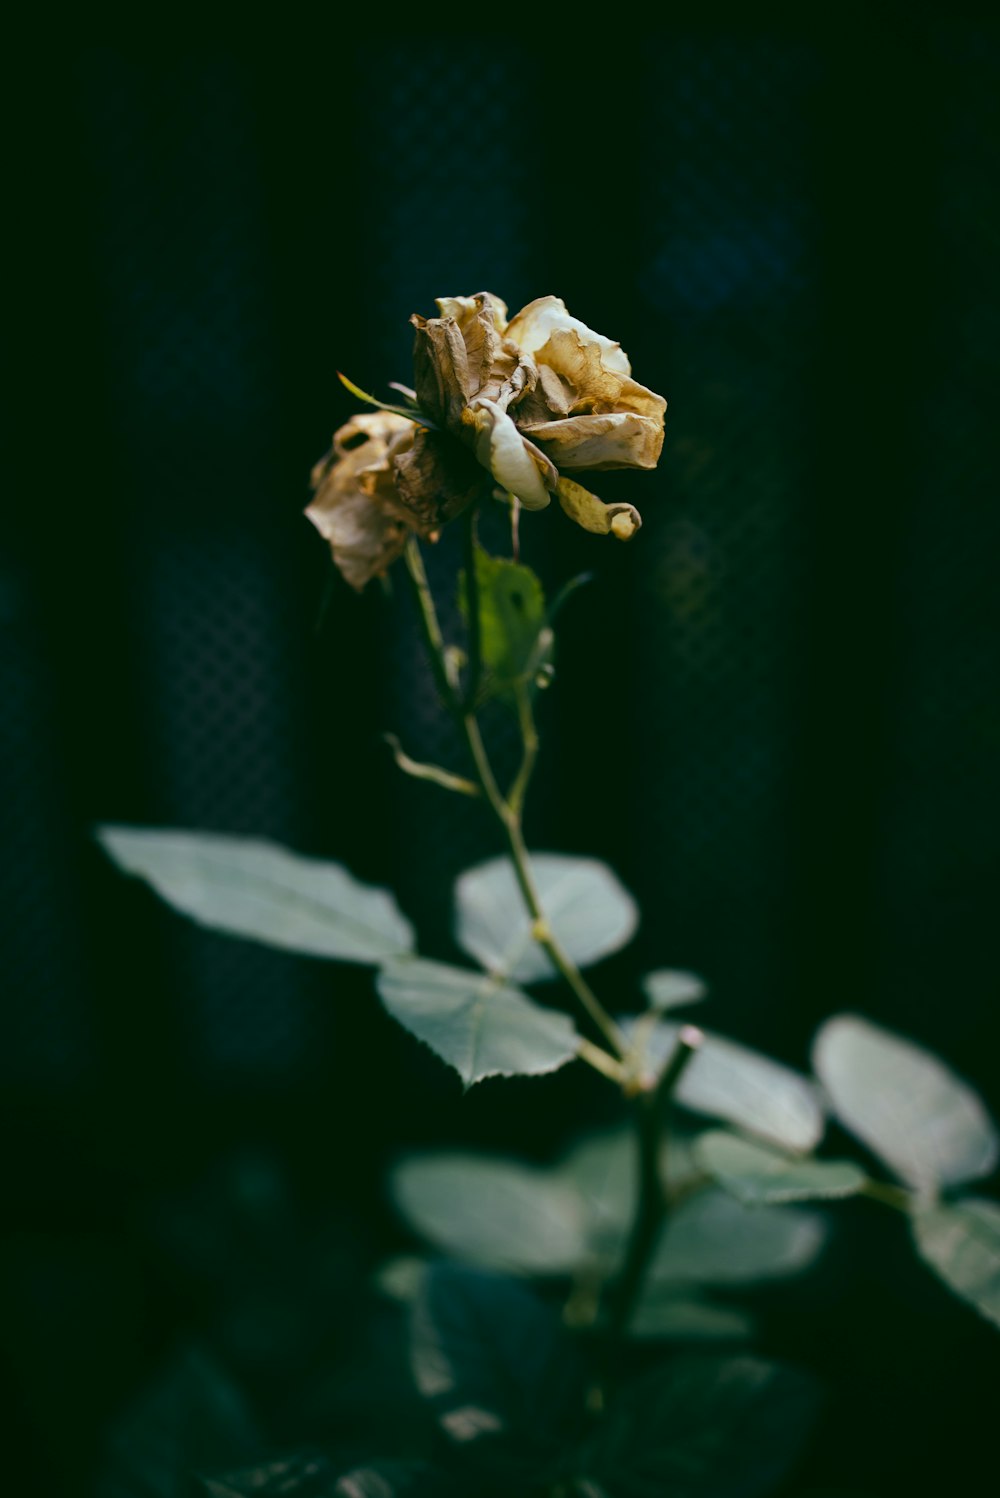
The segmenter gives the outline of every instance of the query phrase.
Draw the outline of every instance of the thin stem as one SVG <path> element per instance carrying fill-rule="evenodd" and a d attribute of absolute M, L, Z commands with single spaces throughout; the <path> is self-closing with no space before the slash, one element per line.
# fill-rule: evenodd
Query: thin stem
<path fill-rule="evenodd" d="M 601 1047 L 581 1036 L 578 1042 L 578 1056 L 600 1073 L 619 1084 L 624 1081 L 624 1069 L 622 1064 Z"/>
<path fill-rule="evenodd" d="M 520 817 L 539 751 L 539 740 L 533 712 L 529 687 L 522 683 L 516 689 L 519 721 L 523 746 L 523 755 L 521 764 L 508 796 L 509 806 Z"/>
<path fill-rule="evenodd" d="M 629 1049 L 625 1038 L 568 955 L 563 950 L 548 925 L 533 878 L 523 835 L 520 806 L 510 805 L 499 788 L 481 733 L 475 711 L 462 706 L 445 664 L 445 647 L 432 595 L 415 538 L 410 537 L 405 554 L 408 572 L 413 584 L 423 636 L 442 699 L 454 714 L 464 734 L 479 784 L 491 808 L 504 830 L 518 885 L 533 923 L 532 936 L 542 947 L 587 1014 L 618 1056 L 624 1059 Z"/>
<path fill-rule="evenodd" d="M 626 1332 L 643 1287 L 647 1271 L 668 1211 L 669 1201 L 664 1175 L 663 1148 L 664 1125 L 669 1101 L 689 1061 L 701 1044 L 703 1034 L 693 1026 L 683 1026 L 668 1064 L 656 1084 L 636 1097 L 635 1116 L 637 1133 L 639 1201 L 622 1270 L 613 1293 L 609 1331 L 613 1347 L 617 1346 Z"/>
<path fill-rule="evenodd" d="M 861 1190 L 861 1194 L 888 1207 L 907 1213 L 912 1210 L 912 1198 L 910 1193 L 899 1187 L 871 1179 L 867 1179 Z"/>
<path fill-rule="evenodd" d="M 481 617 L 477 564 L 476 507 L 472 506 L 466 511 L 463 522 L 465 587 L 469 648 L 467 681 L 465 695 L 466 712 L 473 712 L 479 691 L 482 670 Z"/>
<path fill-rule="evenodd" d="M 411 536 L 406 543 L 405 558 L 407 569 L 413 588 L 422 635 L 437 687 L 443 702 L 451 711 L 457 713 L 459 709 L 454 688 L 449 676 L 445 661 L 445 647 L 422 557 L 415 537 Z"/>

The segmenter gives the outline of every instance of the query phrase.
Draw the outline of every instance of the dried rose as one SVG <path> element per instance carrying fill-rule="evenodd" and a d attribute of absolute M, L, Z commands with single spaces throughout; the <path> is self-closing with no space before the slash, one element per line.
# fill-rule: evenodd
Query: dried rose
<path fill-rule="evenodd" d="M 348 583 L 360 591 L 372 577 L 382 575 L 401 553 L 412 528 L 399 500 L 393 480 L 392 457 L 411 448 L 416 428 L 407 418 L 389 413 L 377 412 L 356 415 L 336 432 L 330 452 L 316 464 L 310 476 L 315 498 L 304 512 L 331 546 L 333 559 Z"/>
<path fill-rule="evenodd" d="M 628 538 L 641 522 L 633 506 L 605 507 L 598 498 L 560 475 L 562 469 L 654 468 L 662 447 L 665 400 L 632 379 L 629 361 L 620 346 L 569 315 L 561 299 L 547 295 L 531 303 L 508 322 L 505 303 L 486 291 L 475 296 L 438 299 L 438 318 L 414 316 L 416 397 L 418 405 L 435 423 L 465 441 L 503 489 L 515 495 L 527 508 L 542 509 L 555 491 L 569 514 L 586 528 Z"/>
<path fill-rule="evenodd" d="M 410 418 L 390 412 L 380 411 L 356 415 L 336 432 L 330 452 L 313 468 L 311 481 L 315 496 L 305 513 L 330 544 L 334 561 L 350 585 L 360 590 L 374 577 L 383 575 L 401 553 L 411 532 L 429 537 L 478 497 L 484 486 L 484 474 L 470 453 L 449 438 L 419 426 Z"/>

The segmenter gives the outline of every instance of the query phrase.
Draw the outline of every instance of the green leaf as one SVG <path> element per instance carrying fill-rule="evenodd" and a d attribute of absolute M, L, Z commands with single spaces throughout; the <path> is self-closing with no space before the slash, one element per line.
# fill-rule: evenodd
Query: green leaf
<path fill-rule="evenodd" d="M 695 1112 L 722 1119 L 767 1140 L 794 1151 L 809 1151 L 819 1143 L 824 1131 L 823 1112 L 814 1086 L 801 1074 L 728 1038 L 705 1032 L 703 1042 L 686 1067 L 674 1094 L 675 1101 Z M 657 1075 L 673 1053 L 682 1026 L 661 1020 L 648 1036 L 647 1053 L 653 1075 Z M 641 1021 L 621 1022 L 626 1033 L 632 1033 Z"/>
<path fill-rule="evenodd" d="M 650 972 L 641 981 L 651 1009 L 661 1012 L 701 1001 L 706 997 L 708 989 L 703 980 L 695 974 L 681 970 L 662 969 Z"/>
<path fill-rule="evenodd" d="M 550 928 L 567 954 L 582 969 L 624 946 L 632 937 L 640 920 L 636 903 L 609 868 L 596 860 L 551 853 L 531 854 L 531 870 Z M 509 858 L 497 857 L 466 871 L 456 883 L 456 941 L 489 970 L 523 984 L 558 976 L 549 958 L 532 937 L 532 926 Z"/>
<path fill-rule="evenodd" d="M 933 1193 L 940 1187 L 953 1186 L 991 1174 L 998 1157 L 998 1134 L 977 1094 L 930 1052 L 860 1017 L 847 1014 L 830 1019 L 819 1031 L 813 1049 L 814 1067 L 842 1124 L 876 1154 L 901 1179 L 920 1191 Z"/>
<path fill-rule="evenodd" d="M 331 1491 L 331 1498 L 463 1498 L 463 1489 L 455 1484 L 449 1475 L 440 1468 L 419 1460 L 386 1460 L 365 1464 L 340 1477 Z M 304 1498 L 324 1498 L 323 1494 L 311 1490 Z M 279 1498 L 286 1498 L 283 1489 Z M 288 1493 L 287 1498 L 294 1498 L 294 1494 Z"/>
<path fill-rule="evenodd" d="M 365 391 L 342 373 L 338 372 L 338 378 L 343 386 L 356 398 L 367 404 L 389 413 L 405 417 L 418 425 L 435 431 L 440 429 L 414 405 L 401 405 L 383 402 Z"/>
<path fill-rule="evenodd" d="M 377 988 L 386 1010 L 400 1023 L 459 1073 L 467 1087 L 489 1076 L 539 1075 L 554 1071 L 575 1057 L 579 1038 L 573 1024 L 564 1014 L 538 1005 L 520 991 L 473 972 L 418 958 L 404 958 L 389 962 L 378 975 Z"/>
<path fill-rule="evenodd" d="M 539 637 L 546 626 L 544 593 L 539 579 L 529 568 L 506 558 L 490 556 L 482 547 L 476 546 L 475 564 L 479 598 L 481 664 L 489 686 L 496 692 L 507 692 L 519 682 L 529 682 L 538 668 Z M 464 615 L 468 606 L 464 573 L 460 579 L 460 604 Z"/>
<path fill-rule="evenodd" d="M 675 1356 L 623 1391 L 594 1437 L 586 1468 L 616 1498 L 651 1498 L 662 1493 L 674 1498 L 754 1498 L 769 1491 L 795 1463 L 814 1421 L 819 1401 L 815 1382 L 798 1371 L 751 1357 L 726 1358 L 691 1353 Z"/>
<path fill-rule="evenodd" d="M 939 1204 L 917 1213 L 912 1220 L 915 1241 L 921 1257 L 944 1281 L 953 1292 L 976 1308 L 985 1318 L 1000 1326 L 1000 1203 L 975 1198 L 967 1198 L 951 1204 Z"/>
<path fill-rule="evenodd" d="M 576 1434 L 583 1415 L 583 1373 L 557 1315 L 520 1283 L 498 1276 L 448 1265 L 434 1265 L 427 1273 L 411 1315 L 411 1364 L 418 1390 L 428 1402 L 457 1455 L 490 1477 L 490 1489 L 520 1493 L 522 1484 L 540 1476 Z M 470 1483 L 468 1491 L 482 1491 Z"/>
<path fill-rule="evenodd" d="M 541 1275 L 571 1273 L 587 1254 L 585 1210 L 579 1194 L 553 1173 L 509 1160 L 480 1155 L 443 1153 L 404 1159 L 391 1174 L 391 1191 L 401 1213 L 420 1234 L 450 1255 L 488 1267 Z"/>
<path fill-rule="evenodd" d="M 125 872 L 142 878 L 167 902 L 202 925 L 262 943 L 318 957 L 373 964 L 413 949 L 414 932 L 388 891 L 360 883 L 341 865 L 298 855 L 269 842 L 219 834 L 107 826 L 98 830 L 97 837 L 108 854 Z"/>
<path fill-rule="evenodd" d="M 722 1190 L 709 1188 L 685 1200 L 671 1213 L 650 1267 L 653 1280 L 685 1284 L 726 1285 L 751 1284 L 801 1273 L 815 1261 L 826 1238 L 826 1223 L 820 1214 L 801 1207 L 747 1207 Z"/>
<path fill-rule="evenodd" d="M 646 1287 L 633 1313 L 628 1329 L 631 1336 L 646 1340 L 664 1340 L 678 1342 L 711 1342 L 743 1340 L 753 1335 L 755 1322 L 751 1315 L 738 1307 L 717 1304 L 703 1297 L 681 1296 L 654 1282 Z"/>
<path fill-rule="evenodd" d="M 260 1459 L 264 1443 L 244 1391 L 212 1353 L 198 1346 L 188 1346 L 174 1355 L 149 1386 L 141 1390 L 112 1428 L 108 1446 L 108 1460 L 102 1491 L 127 1494 L 142 1494 L 144 1498 L 177 1498 L 183 1476 L 192 1471 L 221 1470 Z"/>
<path fill-rule="evenodd" d="M 790 1156 L 772 1148 L 725 1131 L 707 1131 L 697 1140 L 696 1152 L 705 1169 L 729 1192 L 748 1206 L 785 1203 L 815 1199 L 836 1199 L 858 1194 L 866 1184 L 865 1173 L 851 1161 L 826 1161 Z"/>

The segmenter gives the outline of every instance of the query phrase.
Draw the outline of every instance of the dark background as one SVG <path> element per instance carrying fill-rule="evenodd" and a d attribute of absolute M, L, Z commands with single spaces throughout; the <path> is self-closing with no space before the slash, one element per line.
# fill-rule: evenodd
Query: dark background
<path fill-rule="evenodd" d="M 258 1393 L 294 1342 L 283 1285 L 301 1278 L 302 1242 L 351 1287 L 405 1238 L 384 1200 L 384 1170 L 400 1147 L 447 1141 L 546 1156 L 612 1107 L 590 1075 L 484 1086 L 470 1094 L 381 1014 L 366 976 L 196 932 L 109 869 L 90 838 L 100 820 L 260 833 L 346 862 L 359 876 L 395 886 L 429 953 L 447 956 L 450 880 L 498 845 L 475 806 L 398 776 L 378 735 L 395 727 L 412 753 L 461 765 L 417 652 L 405 599 L 333 588 L 317 631 L 329 571 L 325 548 L 301 516 L 310 465 L 351 410 L 335 369 L 372 389 L 409 376 L 409 315 L 442 295 L 492 289 L 512 308 L 552 291 L 590 325 L 624 343 L 639 379 L 669 397 L 666 447 L 656 475 L 610 475 L 598 491 L 637 502 L 646 526 L 629 548 L 578 533 L 556 508 L 524 520 L 525 553 L 551 590 L 583 568 L 596 579 L 565 611 L 558 678 L 541 709 L 546 746 L 527 820 L 532 846 L 593 853 L 612 863 L 645 910 L 640 939 L 594 977 L 622 1009 L 635 1003 L 635 977 L 651 965 L 691 966 L 712 982 L 714 1025 L 803 1067 L 814 1027 L 831 1011 L 853 1008 L 937 1048 L 1000 1109 L 996 948 L 1000 627 L 995 490 L 1000 32 L 980 22 L 872 7 L 847 19 L 687 20 L 589 42 L 408 31 L 282 45 L 64 49 L 8 92 L 8 394 L 0 610 L 4 1203 L 11 1223 L 0 1244 L 3 1403 L 19 1425 L 9 1451 L 25 1493 L 87 1493 L 119 1414 L 182 1344 L 219 1336 L 239 1287 L 259 1286 L 245 1221 L 295 1222 L 282 1249 L 265 1250 L 276 1320 L 258 1336 Z M 999 1361 L 996 1336 L 911 1265 L 898 1223 L 847 1210 L 830 1267 L 775 1297 L 764 1346 L 818 1368 L 833 1391 L 806 1484 L 885 1494 L 970 1474 L 991 1443 Z M 353 1323 L 339 1322 L 323 1343 L 347 1380 L 362 1357 Z M 449 589 L 452 540 L 432 557 L 434 579 Z"/>

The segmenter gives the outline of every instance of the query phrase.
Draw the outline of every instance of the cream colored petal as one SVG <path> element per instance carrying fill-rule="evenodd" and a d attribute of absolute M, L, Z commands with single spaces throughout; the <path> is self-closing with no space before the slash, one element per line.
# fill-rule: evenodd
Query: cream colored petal
<path fill-rule="evenodd" d="M 471 296 L 448 297 L 436 299 L 436 304 L 442 317 L 454 318 L 461 323 L 465 316 L 475 316 L 483 306 L 488 307 L 494 324 L 501 333 L 506 329 L 508 314 L 507 306 L 500 298 L 489 292 L 482 292 Z"/>
<path fill-rule="evenodd" d="M 542 476 L 543 467 L 554 486 L 556 479 L 552 466 L 542 454 L 522 437 L 510 416 L 489 403 L 484 403 L 468 413 L 475 431 L 475 452 L 480 463 L 490 471 L 498 484 L 517 497 L 526 508 L 536 510 L 548 506 L 551 496 Z"/>
<path fill-rule="evenodd" d="M 359 591 L 374 577 L 383 574 L 402 552 L 409 531 L 406 525 L 386 513 L 378 503 L 360 490 L 341 490 L 328 485 L 304 513 L 329 543 L 336 564 L 348 583 Z"/>
<path fill-rule="evenodd" d="M 631 367 L 627 357 L 619 344 L 597 333 L 569 314 L 561 298 L 547 295 L 528 304 L 508 324 L 506 336 L 516 342 L 525 352 L 534 353 L 546 344 L 553 332 L 564 330 L 573 330 L 586 342 L 596 343 L 600 347 L 605 368 L 626 376 L 630 375 Z"/>
<path fill-rule="evenodd" d="M 666 399 L 630 379 L 626 379 L 623 384 L 614 408 L 619 411 L 629 411 L 652 418 L 662 424 L 667 405 Z"/>
<path fill-rule="evenodd" d="M 536 442 L 559 469 L 611 469 L 627 467 L 650 469 L 656 466 L 663 444 L 662 418 L 658 421 L 631 411 L 580 415 L 536 425 L 524 425 L 523 433 Z"/>
<path fill-rule="evenodd" d="M 619 503 L 606 506 L 596 495 L 561 474 L 556 490 L 562 508 L 574 521 L 590 532 L 597 534 L 611 534 L 620 540 L 630 540 L 642 525 L 641 517 L 633 505 Z"/>
<path fill-rule="evenodd" d="M 569 412 L 590 411 L 599 405 L 608 411 L 616 407 L 624 384 L 633 383 L 620 373 L 607 367 L 602 350 L 596 341 L 587 341 L 573 329 L 556 329 L 535 355 L 538 364 L 555 372 L 561 384 L 569 388 Z"/>
<path fill-rule="evenodd" d="M 413 424 L 408 418 L 391 413 L 376 410 L 355 415 L 336 431 L 333 440 L 333 451 L 339 459 L 349 460 L 357 466 L 364 466 L 366 460 L 370 461 L 376 452 L 383 453 L 387 444 L 394 438 L 402 434 Z M 325 458 L 317 468 L 326 463 Z M 318 481 L 314 472 L 314 483 Z"/>

